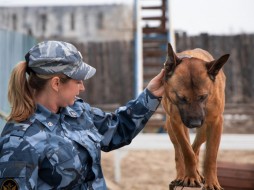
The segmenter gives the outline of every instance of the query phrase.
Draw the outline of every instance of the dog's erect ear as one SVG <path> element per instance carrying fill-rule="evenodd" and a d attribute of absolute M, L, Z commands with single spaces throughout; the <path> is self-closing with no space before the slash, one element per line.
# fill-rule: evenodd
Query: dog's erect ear
<path fill-rule="evenodd" d="M 230 55 L 228 54 L 226 54 L 222 56 L 218 59 L 213 61 L 206 64 L 208 74 L 211 79 L 212 80 L 214 81 L 219 71 L 227 61 Z"/>
<path fill-rule="evenodd" d="M 167 55 L 167 59 L 165 63 L 164 62 L 165 74 L 165 80 L 166 80 L 170 77 L 171 77 L 176 67 L 181 61 L 182 60 L 178 58 L 174 52 L 172 47 L 170 43 L 168 43 Z"/>

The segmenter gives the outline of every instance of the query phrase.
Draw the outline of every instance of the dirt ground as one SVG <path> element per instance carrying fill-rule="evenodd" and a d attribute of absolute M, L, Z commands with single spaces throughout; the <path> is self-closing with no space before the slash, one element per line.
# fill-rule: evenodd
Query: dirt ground
<path fill-rule="evenodd" d="M 115 152 L 106 153 L 102 153 L 102 160 L 103 170 L 108 186 L 111 187 L 110 190 L 168 190 L 169 183 L 174 179 L 175 175 L 174 150 L 149 150 L 139 151 L 129 150 L 123 158 L 121 162 L 121 179 L 119 183 L 114 182 L 114 156 Z M 236 151 L 230 150 L 224 151 L 219 151 L 218 161 L 227 161 L 237 163 L 249 163 L 254 164 L 254 151 Z M 253 129 L 250 130 L 242 129 L 241 132 L 237 130 L 233 131 L 227 128 L 226 133 L 246 133 L 249 131 L 251 134 Z M 202 163 L 203 152 L 201 152 L 200 158 Z"/>
<path fill-rule="evenodd" d="M 107 182 L 109 186 L 113 190 L 169 190 L 168 186 L 170 182 L 174 179 L 175 175 L 174 154 L 173 150 L 166 151 L 160 150 L 156 150 L 152 151 L 129 151 L 124 157 L 121 162 L 121 179 L 119 184 L 114 182 L 114 152 L 108 153 L 102 153 L 102 159 L 103 171 Z M 219 151 L 218 161 L 228 161 L 238 163 L 249 163 L 254 164 L 254 151 Z"/>

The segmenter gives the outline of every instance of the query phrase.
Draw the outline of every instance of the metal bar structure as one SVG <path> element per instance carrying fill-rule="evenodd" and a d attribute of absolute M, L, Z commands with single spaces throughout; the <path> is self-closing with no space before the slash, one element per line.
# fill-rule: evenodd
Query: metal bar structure
<path fill-rule="evenodd" d="M 176 50 L 175 43 L 175 34 L 174 30 L 173 25 L 171 14 L 171 9 L 170 0 L 167 0 L 167 10 L 168 10 L 166 14 L 167 14 L 168 24 L 167 31 L 168 29 L 168 42 L 170 42 L 174 50 Z"/>
<path fill-rule="evenodd" d="M 134 58 L 135 62 L 135 75 L 134 73 L 135 79 L 135 97 L 139 97 L 137 96 L 142 92 L 143 88 L 143 47 L 142 27 L 141 24 L 141 9 L 140 0 L 135 0 L 134 3 L 134 17 L 136 25 L 135 26 L 136 30 L 135 31 L 135 37 L 134 41 L 135 45 L 135 54 Z"/>

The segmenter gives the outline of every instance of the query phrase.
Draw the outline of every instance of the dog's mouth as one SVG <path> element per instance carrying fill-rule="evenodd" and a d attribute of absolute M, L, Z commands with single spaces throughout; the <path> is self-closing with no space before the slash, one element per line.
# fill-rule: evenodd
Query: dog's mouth
<path fill-rule="evenodd" d="M 189 126 L 186 125 L 187 128 L 192 129 L 197 128 L 199 128 L 203 125 L 199 126 L 195 126 L 187 125 Z"/>
<path fill-rule="evenodd" d="M 186 127 L 191 129 L 196 128 L 200 128 L 203 124 L 203 119 L 190 119 L 192 120 L 188 120 L 183 122 Z"/>

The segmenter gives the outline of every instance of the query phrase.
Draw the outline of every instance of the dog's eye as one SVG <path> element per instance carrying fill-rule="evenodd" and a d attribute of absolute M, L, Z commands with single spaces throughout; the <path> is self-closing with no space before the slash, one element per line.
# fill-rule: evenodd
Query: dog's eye
<path fill-rule="evenodd" d="M 201 101 L 202 102 L 206 100 L 208 96 L 209 95 L 206 94 L 198 96 L 198 101 Z"/>

